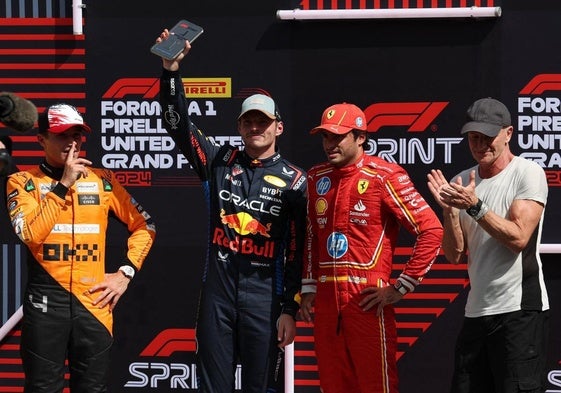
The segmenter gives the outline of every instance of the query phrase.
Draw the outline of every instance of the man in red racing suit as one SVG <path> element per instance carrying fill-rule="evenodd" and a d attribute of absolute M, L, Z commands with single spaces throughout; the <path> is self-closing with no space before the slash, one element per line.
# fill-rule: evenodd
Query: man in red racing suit
<path fill-rule="evenodd" d="M 238 130 L 244 143 L 243 151 L 231 145 L 217 145 L 194 125 L 187 114 L 189 105 L 178 70 L 179 62 L 190 47 L 189 42 L 184 53 L 172 61 L 163 60 L 164 68 L 160 85 L 160 98 L 162 109 L 162 123 L 201 180 L 210 214 L 208 251 L 197 318 L 197 371 L 200 393 L 226 393 L 234 391 L 234 376 L 238 360 L 242 367 L 241 386 L 244 393 L 283 393 L 283 348 L 292 342 L 296 331 L 295 318 L 299 305 L 295 300 L 300 288 L 305 225 L 305 210 L 306 176 L 304 171 L 282 158 L 276 148 L 276 141 L 284 127 L 274 100 L 262 94 L 256 94 L 244 99 L 238 121 Z M 167 39 L 169 33 L 165 30 L 159 39 Z"/>
<path fill-rule="evenodd" d="M 25 375 L 25 392 L 62 392 L 64 387 L 65 360 L 67 359 L 70 373 L 70 390 L 74 393 L 106 392 L 107 376 L 112 342 L 113 308 L 125 290 L 135 271 L 141 267 L 151 247 L 155 234 L 155 227 L 150 216 L 118 182 L 113 172 L 104 169 L 90 168 L 91 162 L 79 156 L 83 135 L 90 130 L 74 107 L 64 104 L 49 106 L 39 118 L 39 133 L 37 137 L 45 152 L 46 160 L 37 167 L 10 175 L 7 185 L 7 205 L 14 231 L 29 249 L 27 285 L 23 305 L 24 315 L 22 325 L 21 353 Z M 129 232 L 128 247 L 123 266 L 115 273 L 106 273 L 106 231 L 110 213 L 125 224 Z"/>
<path fill-rule="evenodd" d="M 360 393 L 397 392 L 398 381 L 396 359 L 397 336 L 393 304 L 416 287 L 430 268 L 439 251 L 442 237 L 442 227 L 436 215 L 417 191 L 404 169 L 397 165 L 364 153 L 363 146 L 366 141 L 366 124 L 363 112 L 354 104 L 337 104 L 325 110 L 320 127 L 311 130 L 322 134 L 324 148 L 329 162 L 315 166 L 308 171 L 308 221 L 307 257 L 304 263 L 302 286 L 302 314 L 305 320 L 311 321 L 311 306 L 315 303 L 314 327 L 315 343 L 321 388 L 324 393 Z M 390 282 L 392 259 L 401 225 L 416 237 L 413 254 L 393 286 Z"/>

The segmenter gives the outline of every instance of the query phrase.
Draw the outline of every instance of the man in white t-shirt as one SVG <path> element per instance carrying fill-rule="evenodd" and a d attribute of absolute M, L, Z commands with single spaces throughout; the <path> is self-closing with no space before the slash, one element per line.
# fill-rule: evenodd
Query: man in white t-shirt
<path fill-rule="evenodd" d="M 429 189 L 443 210 L 444 235 L 443 250 L 447 259 L 454 264 L 464 261 L 466 255 L 471 286 L 466 305 L 463 326 L 457 340 L 454 372 L 451 389 L 452 393 L 510 393 L 517 392 L 534 393 L 543 392 L 547 349 L 549 306 L 539 253 L 539 247 L 548 188 L 544 170 L 536 163 L 514 155 L 508 146 L 514 132 L 510 114 L 504 104 L 492 98 L 483 98 L 474 102 L 467 111 L 468 120 L 460 132 L 467 137 L 472 155 L 477 165 L 461 172 L 449 183 L 440 170 L 432 170 L 428 176 Z"/>

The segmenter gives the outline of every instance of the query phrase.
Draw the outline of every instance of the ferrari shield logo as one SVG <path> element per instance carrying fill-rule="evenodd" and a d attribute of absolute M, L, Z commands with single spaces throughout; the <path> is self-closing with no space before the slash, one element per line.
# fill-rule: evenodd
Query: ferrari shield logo
<path fill-rule="evenodd" d="M 369 181 L 364 179 L 360 179 L 357 185 L 357 189 L 359 193 L 359 194 L 363 194 L 367 189 L 369 184 Z"/>

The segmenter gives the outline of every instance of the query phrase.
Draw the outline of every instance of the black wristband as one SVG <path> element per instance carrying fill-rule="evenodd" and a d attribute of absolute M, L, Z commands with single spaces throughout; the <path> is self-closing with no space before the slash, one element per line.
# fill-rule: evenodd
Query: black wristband
<path fill-rule="evenodd" d="M 471 206 L 466 209 L 466 213 L 470 216 L 475 218 L 479 213 L 481 209 L 483 203 L 481 199 L 478 199 L 477 203 L 475 205 Z"/>
<path fill-rule="evenodd" d="M 293 300 L 285 302 L 282 306 L 281 311 L 282 314 L 286 314 L 290 315 L 295 319 L 297 313 L 299 309 L 299 306 L 297 302 Z"/>

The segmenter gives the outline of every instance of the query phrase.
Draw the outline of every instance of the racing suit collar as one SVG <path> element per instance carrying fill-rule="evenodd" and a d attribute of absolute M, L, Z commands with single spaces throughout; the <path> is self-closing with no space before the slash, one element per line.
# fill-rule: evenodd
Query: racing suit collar
<path fill-rule="evenodd" d="M 366 155 L 367 154 L 363 153 L 359 160 L 353 164 L 349 164 L 345 166 L 341 167 L 337 167 L 333 166 L 334 170 L 342 173 L 346 173 L 353 172 L 358 169 L 358 170 L 362 169 L 364 165 L 364 160 Z"/>
<path fill-rule="evenodd" d="M 281 156 L 279 151 L 277 150 L 273 155 L 267 158 L 263 159 L 254 159 L 249 156 L 245 151 L 243 151 L 243 155 L 244 159 L 249 167 L 255 168 L 262 167 L 267 167 L 273 165 L 278 161 L 280 160 Z"/>
<path fill-rule="evenodd" d="M 62 177 L 63 172 L 64 168 L 56 168 L 50 165 L 45 161 L 43 161 L 39 166 L 42 172 L 53 179 L 59 181 Z"/>

